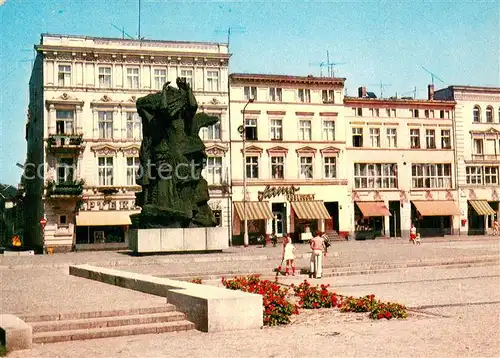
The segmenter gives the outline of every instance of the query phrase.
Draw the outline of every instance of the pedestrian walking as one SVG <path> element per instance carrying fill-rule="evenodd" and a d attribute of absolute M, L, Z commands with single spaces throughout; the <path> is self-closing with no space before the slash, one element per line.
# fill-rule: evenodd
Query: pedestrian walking
<path fill-rule="evenodd" d="M 324 240 L 319 234 L 319 232 L 317 232 L 314 238 L 310 242 L 310 246 L 312 251 L 310 261 L 310 276 L 316 278 L 322 278 L 322 263 L 325 246 Z"/>
<path fill-rule="evenodd" d="M 498 220 L 495 216 L 495 220 L 493 222 L 493 236 L 497 236 L 500 235 L 499 230 L 499 225 Z"/>
<path fill-rule="evenodd" d="M 286 266 L 285 275 L 289 276 L 290 272 L 290 268 L 294 277 L 295 275 L 295 253 L 296 249 L 289 238 L 287 238 L 287 242 L 285 246 L 284 245 L 283 255 L 283 259 L 285 262 Z"/>
<path fill-rule="evenodd" d="M 415 241 L 417 233 L 416 227 L 415 227 L 413 223 L 411 226 L 410 233 L 410 239 L 409 241 L 414 244 L 415 244 Z"/>

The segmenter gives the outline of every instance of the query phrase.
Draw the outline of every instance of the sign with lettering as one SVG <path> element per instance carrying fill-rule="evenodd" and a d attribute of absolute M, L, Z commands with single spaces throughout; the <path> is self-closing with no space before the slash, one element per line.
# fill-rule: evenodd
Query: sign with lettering
<path fill-rule="evenodd" d="M 315 194 L 291 194 L 287 195 L 287 200 L 291 202 L 306 201 L 314 201 L 315 199 Z"/>
<path fill-rule="evenodd" d="M 266 198 L 272 198 L 281 195 L 286 195 L 287 197 L 293 195 L 301 189 L 298 187 L 293 186 L 293 185 L 289 187 L 272 187 L 268 185 L 264 190 L 265 191 L 259 191 L 258 194 L 258 200 L 261 201 Z"/>

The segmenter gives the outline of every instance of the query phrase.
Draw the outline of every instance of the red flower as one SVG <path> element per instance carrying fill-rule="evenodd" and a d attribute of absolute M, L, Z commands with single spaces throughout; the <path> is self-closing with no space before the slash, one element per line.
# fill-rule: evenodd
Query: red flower
<path fill-rule="evenodd" d="M 379 313 L 377 317 L 379 318 L 377 319 L 382 319 L 384 317 L 382 313 Z"/>
<path fill-rule="evenodd" d="M 385 314 L 385 318 L 388 319 L 390 319 L 392 317 L 391 313 L 387 311 Z"/>

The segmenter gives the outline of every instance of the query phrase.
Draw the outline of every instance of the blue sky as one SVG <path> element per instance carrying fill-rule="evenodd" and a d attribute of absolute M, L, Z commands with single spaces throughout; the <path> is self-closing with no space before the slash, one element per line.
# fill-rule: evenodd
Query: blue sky
<path fill-rule="evenodd" d="M 349 95 L 354 95 L 358 86 L 365 85 L 379 95 L 381 82 L 390 86 L 385 87 L 384 94 L 390 95 L 399 94 L 412 95 L 413 88 L 417 86 L 417 97 L 424 97 L 431 78 L 420 66 L 425 67 L 443 79 L 444 83 L 435 81 L 438 88 L 454 84 L 500 86 L 500 41 L 500 3 L 496 1 L 402 1 L 270 1 L 264 2 L 248 1 L 240 2 L 141 0 L 141 35 L 149 39 L 226 42 L 227 36 L 222 30 L 230 26 L 236 29 L 231 38 L 230 72 L 275 73 L 301 75 L 320 74 L 319 62 L 326 61 L 326 50 L 330 52 L 330 61 L 344 63 L 336 68 L 335 75 L 347 78 L 346 85 Z M 14 164 L 24 161 L 26 150 L 24 130 L 28 100 L 28 84 L 33 56 L 33 45 L 39 42 L 41 32 L 110 37 L 121 37 L 121 32 L 112 26 L 124 27 L 126 33 L 134 37 L 138 35 L 138 0 L 0 0 L 0 132 L 0 183 L 16 184 L 22 173 Z"/>

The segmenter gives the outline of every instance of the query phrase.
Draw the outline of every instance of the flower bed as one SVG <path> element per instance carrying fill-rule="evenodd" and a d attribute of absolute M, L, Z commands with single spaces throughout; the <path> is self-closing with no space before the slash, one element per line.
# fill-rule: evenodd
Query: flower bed
<path fill-rule="evenodd" d="M 202 279 L 200 278 L 196 278 L 192 279 L 188 282 L 198 284 L 202 284 Z"/>
<path fill-rule="evenodd" d="M 245 277 L 236 277 L 233 279 L 227 280 L 222 277 L 222 283 L 226 288 L 234 290 L 240 290 L 246 292 L 259 294 L 263 296 L 264 324 L 270 326 L 287 324 L 290 323 L 290 319 L 293 314 L 298 314 L 298 307 L 287 300 L 286 297 L 288 294 L 288 289 L 280 287 L 277 283 L 272 282 L 268 280 L 261 280 L 258 275 L 252 275 Z"/>
<path fill-rule="evenodd" d="M 301 308 L 308 309 L 329 308 L 340 307 L 339 299 L 336 294 L 329 291 L 328 290 L 329 285 L 321 285 L 318 290 L 318 286 L 314 287 L 309 284 L 306 280 L 298 286 L 293 285 L 291 286 L 294 291 L 295 295 L 300 299 L 298 303 Z"/>

